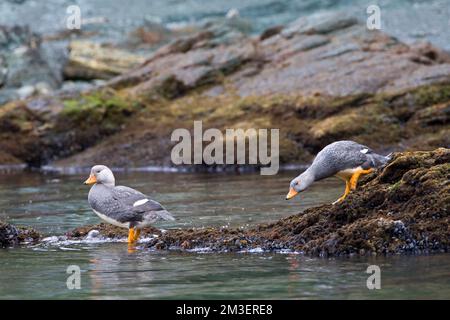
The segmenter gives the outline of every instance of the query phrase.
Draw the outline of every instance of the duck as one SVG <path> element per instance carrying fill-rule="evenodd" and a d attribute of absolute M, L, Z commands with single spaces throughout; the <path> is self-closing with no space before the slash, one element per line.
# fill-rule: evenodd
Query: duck
<path fill-rule="evenodd" d="M 138 241 L 141 229 L 161 220 L 167 220 L 171 221 L 175 220 L 171 213 L 166 210 L 161 204 L 153 200 L 148 196 L 132 188 L 125 186 L 116 186 L 113 172 L 106 165 L 96 165 L 91 168 L 89 178 L 83 183 L 86 185 L 92 185 L 88 195 L 88 202 L 94 213 L 107 223 L 120 227 L 128 229 L 128 244 L 132 245 Z"/>
<path fill-rule="evenodd" d="M 363 175 L 369 174 L 376 168 L 384 166 L 390 159 L 391 155 L 384 156 L 376 153 L 368 147 L 353 141 L 344 140 L 334 142 L 326 146 L 317 154 L 312 163 L 306 170 L 291 181 L 289 191 L 286 196 L 286 200 L 290 200 L 301 192 L 305 190 L 312 184 L 317 181 L 333 176 L 340 178 L 346 183 L 344 194 L 332 204 L 336 204 L 343 201 L 351 191 L 356 189 L 358 180 Z"/>

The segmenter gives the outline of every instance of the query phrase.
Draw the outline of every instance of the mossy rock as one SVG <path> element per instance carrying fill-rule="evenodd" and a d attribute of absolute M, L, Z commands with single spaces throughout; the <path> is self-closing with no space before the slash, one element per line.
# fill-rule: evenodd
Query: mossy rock
<path fill-rule="evenodd" d="M 137 102 L 130 103 L 123 99 L 113 92 L 109 91 L 99 91 L 73 99 L 63 100 L 64 107 L 61 113 L 61 117 L 72 123 L 78 129 L 85 129 L 92 126 L 95 126 L 107 131 L 112 131 L 116 130 L 135 112 L 140 109 L 141 105 Z M 64 126 L 68 124 L 63 124 Z"/>
<path fill-rule="evenodd" d="M 37 243 L 41 238 L 41 234 L 34 229 L 29 227 L 17 227 L 8 223 L 0 221 L 0 247 L 9 247 L 18 245 L 26 243 Z"/>

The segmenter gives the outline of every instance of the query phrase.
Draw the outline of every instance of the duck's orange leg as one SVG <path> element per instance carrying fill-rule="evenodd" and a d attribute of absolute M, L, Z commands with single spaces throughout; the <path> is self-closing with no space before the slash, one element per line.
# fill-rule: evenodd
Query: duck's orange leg
<path fill-rule="evenodd" d="M 129 244 L 133 244 L 137 242 L 138 239 L 140 234 L 140 230 L 134 227 L 129 229 L 128 238 L 128 242 Z"/>
<path fill-rule="evenodd" d="M 351 176 L 350 181 L 350 186 L 351 190 L 355 190 L 357 185 L 358 180 L 361 175 L 368 174 L 372 172 L 373 170 L 374 169 L 370 168 L 366 170 L 362 169 L 357 171 Z"/>
<path fill-rule="evenodd" d="M 351 186 L 350 183 L 350 179 L 344 181 L 346 181 L 346 186 L 344 194 L 338 199 L 334 202 L 332 203 L 335 204 L 336 204 L 344 200 L 350 192 L 351 188 L 350 190 Z"/>
<path fill-rule="evenodd" d="M 136 228 L 135 227 L 134 239 L 136 243 L 139 239 L 140 234 L 141 230 Z"/>
<path fill-rule="evenodd" d="M 133 241 L 134 239 L 134 228 L 129 228 L 128 239 L 128 243 L 131 244 L 135 241 Z"/>

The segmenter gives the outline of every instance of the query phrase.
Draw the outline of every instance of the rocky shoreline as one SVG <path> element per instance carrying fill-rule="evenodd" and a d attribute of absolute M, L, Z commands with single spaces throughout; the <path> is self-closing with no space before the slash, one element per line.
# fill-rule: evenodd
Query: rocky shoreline
<path fill-rule="evenodd" d="M 314 256 L 326 256 L 410 254 L 423 254 L 439 252 L 448 252 L 450 248 L 449 212 L 450 208 L 450 149 L 441 148 L 433 151 L 422 151 L 395 153 L 392 160 L 383 168 L 361 179 L 358 189 L 349 195 L 345 201 L 336 205 L 326 204 L 308 209 L 301 213 L 270 223 L 261 224 L 243 229 L 235 228 L 170 229 L 164 232 L 154 228 L 144 230 L 143 235 L 156 236 L 144 246 L 150 249 L 191 251 L 202 250 L 210 252 L 271 251 L 298 252 Z M 103 237 L 115 239 L 127 237 L 127 230 L 103 224 L 80 227 L 68 232 L 65 237 L 72 240 L 86 239 L 92 230 Z M 21 229 L 2 223 L 0 227 L 0 239 L 3 246 L 18 244 L 27 238 L 32 238 L 35 242 L 39 240 L 39 235 L 31 229 Z"/>
<path fill-rule="evenodd" d="M 97 45 L 84 41 L 73 42 L 66 71 L 80 79 L 95 73 L 94 78 L 105 79 L 82 90 L 51 92 L 34 88 L 35 94 L 20 100 L 13 100 L 0 107 L 0 165 L 39 167 L 49 164 L 55 168 L 89 167 L 96 162 L 118 167 L 171 166 L 170 153 L 174 143 L 170 141 L 171 132 L 176 128 L 192 129 L 194 120 L 203 120 L 204 129 L 249 128 L 280 128 L 280 165 L 305 164 L 325 145 L 338 139 L 351 139 L 369 145 L 380 153 L 403 150 L 430 150 L 440 147 L 449 147 L 450 54 L 427 43 L 406 44 L 379 31 L 369 31 L 353 17 L 330 15 L 319 18 L 301 18 L 288 25 L 269 29 L 258 36 L 251 36 L 235 27 L 228 21 L 218 24 L 211 23 L 196 31 L 176 38 L 144 59 L 102 46 L 100 52 L 112 50 L 111 59 L 95 55 Z M 38 39 L 27 30 L 5 30 L 5 34 L 16 32 L 24 38 L 16 37 L 29 56 L 42 55 Z M 194 169 L 212 167 L 197 165 Z"/>

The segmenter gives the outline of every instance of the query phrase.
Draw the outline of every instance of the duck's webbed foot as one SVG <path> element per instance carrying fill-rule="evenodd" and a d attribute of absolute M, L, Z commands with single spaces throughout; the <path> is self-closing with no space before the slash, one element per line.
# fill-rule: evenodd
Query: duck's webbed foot
<path fill-rule="evenodd" d="M 351 190 L 355 190 L 357 185 L 358 180 L 361 175 L 365 175 L 370 173 L 374 170 L 371 168 L 370 168 L 366 170 L 363 169 L 359 171 L 356 171 L 351 177 L 349 181 L 350 181 L 350 186 Z"/>

